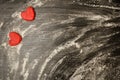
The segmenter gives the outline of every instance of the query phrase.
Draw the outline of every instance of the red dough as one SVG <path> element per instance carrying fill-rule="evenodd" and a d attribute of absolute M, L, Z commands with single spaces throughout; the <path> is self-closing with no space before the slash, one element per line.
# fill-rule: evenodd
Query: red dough
<path fill-rule="evenodd" d="M 21 35 L 16 32 L 10 32 L 9 35 L 10 40 L 9 41 L 9 45 L 11 46 L 15 46 L 19 44 L 22 40 L 22 37 L 20 36 Z"/>
<path fill-rule="evenodd" d="M 35 19 L 35 13 L 34 8 L 30 6 L 31 7 L 28 7 L 25 11 L 21 12 L 21 16 L 24 20 L 31 21 Z"/>

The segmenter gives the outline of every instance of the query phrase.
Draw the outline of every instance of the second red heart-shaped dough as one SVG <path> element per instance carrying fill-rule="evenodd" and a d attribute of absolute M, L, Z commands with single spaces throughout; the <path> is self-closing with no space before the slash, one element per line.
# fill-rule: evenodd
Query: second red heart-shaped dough
<path fill-rule="evenodd" d="M 20 34 L 16 32 L 10 32 L 9 35 L 9 45 L 11 46 L 15 46 L 19 44 L 22 40 L 22 38 Z"/>
<path fill-rule="evenodd" d="M 24 11 L 21 12 L 21 15 L 22 19 L 29 21 L 31 21 L 35 19 L 35 13 L 34 8 L 30 6 L 31 7 L 29 7 Z"/>

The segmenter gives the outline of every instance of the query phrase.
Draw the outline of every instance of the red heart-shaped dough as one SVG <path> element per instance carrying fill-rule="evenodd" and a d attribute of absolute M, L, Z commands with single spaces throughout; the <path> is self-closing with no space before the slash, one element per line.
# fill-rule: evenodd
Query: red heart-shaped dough
<path fill-rule="evenodd" d="M 21 35 L 16 32 L 10 32 L 9 35 L 9 40 L 10 38 L 9 43 L 10 46 L 15 46 L 19 44 L 22 40 L 22 39 Z"/>
<path fill-rule="evenodd" d="M 29 7 L 24 11 L 21 12 L 21 16 L 24 20 L 31 21 L 35 19 L 35 13 L 34 8 L 30 6 L 31 7 Z"/>

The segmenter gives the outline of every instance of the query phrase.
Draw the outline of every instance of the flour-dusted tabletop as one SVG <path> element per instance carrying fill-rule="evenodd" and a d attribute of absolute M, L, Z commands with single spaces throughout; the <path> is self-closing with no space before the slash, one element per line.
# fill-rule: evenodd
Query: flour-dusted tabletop
<path fill-rule="evenodd" d="M 120 18 L 120 6 L 119 8 L 120 2 L 116 0 L 5 0 L 1 0 L 0 3 L 0 80 L 120 80 L 120 53 L 119 55 L 120 49 L 120 22 L 119 24 Z M 30 6 L 34 7 L 35 13 L 35 19 L 32 21 L 27 21 L 22 18 L 20 13 Z M 9 33 L 14 31 L 20 34 L 22 38 L 22 40 L 19 44 L 15 46 L 11 46 L 8 44 L 9 38 Z"/>

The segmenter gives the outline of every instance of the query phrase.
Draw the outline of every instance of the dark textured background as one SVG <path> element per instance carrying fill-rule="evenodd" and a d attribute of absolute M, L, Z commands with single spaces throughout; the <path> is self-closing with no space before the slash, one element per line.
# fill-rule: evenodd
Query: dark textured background
<path fill-rule="evenodd" d="M 120 28 L 119 24 L 120 18 L 120 10 L 119 6 L 120 2 L 119 0 L 30 0 L 0 0 L 0 80 L 120 80 Z M 34 21 L 30 22 L 25 21 L 21 19 L 20 14 L 21 11 L 25 10 L 29 6 L 34 6 L 36 13 L 36 17 Z M 12 47 L 8 45 L 8 35 L 10 31 L 15 31 L 21 34 L 23 38 L 22 42 L 18 46 Z"/>

